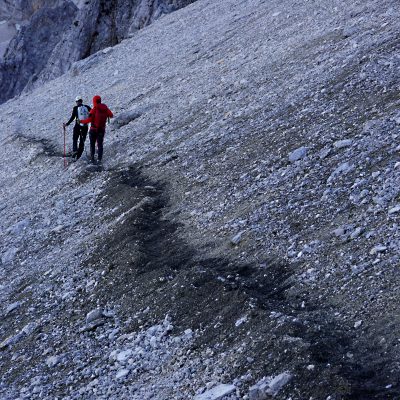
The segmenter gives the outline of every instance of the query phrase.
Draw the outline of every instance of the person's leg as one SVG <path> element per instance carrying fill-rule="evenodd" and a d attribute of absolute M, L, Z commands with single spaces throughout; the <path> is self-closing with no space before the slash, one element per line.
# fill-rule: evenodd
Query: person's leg
<path fill-rule="evenodd" d="M 98 161 L 100 161 L 102 160 L 103 152 L 103 146 L 104 136 L 105 132 L 103 131 L 99 131 L 97 136 L 98 154 Z"/>
<path fill-rule="evenodd" d="M 80 126 L 77 124 L 76 123 L 73 129 L 73 154 L 77 154 L 76 153 L 78 149 L 77 142 L 78 144 L 78 139 L 80 135 Z"/>
<path fill-rule="evenodd" d="M 90 142 L 90 147 L 91 159 L 92 163 L 94 163 L 95 149 L 96 142 L 97 136 L 97 132 L 90 130 L 89 134 Z"/>
<path fill-rule="evenodd" d="M 84 126 L 80 128 L 80 133 L 79 146 L 77 155 L 77 159 L 79 159 L 83 153 L 85 144 L 85 142 L 87 135 L 88 127 L 86 126 Z"/>

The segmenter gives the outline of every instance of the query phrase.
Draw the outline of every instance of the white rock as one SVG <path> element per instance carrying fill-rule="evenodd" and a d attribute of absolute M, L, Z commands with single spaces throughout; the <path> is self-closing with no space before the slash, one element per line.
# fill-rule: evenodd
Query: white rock
<path fill-rule="evenodd" d="M 265 377 L 261 380 L 254 386 L 250 387 L 249 396 L 249 400 L 265 400 L 269 398 L 276 396 L 281 389 L 292 379 L 292 375 L 287 372 L 283 372 L 285 373 L 280 374 L 273 378 L 269 377 Z"/>
<path fill-rule="evenodd" d="M 29 335 L 33 333 L 37 327 L 38 325 L 34 322 L 30 322 L 32 323 L 29 323 L 23 327 L 22 332 L 27 335 Z"/>
<path fill-rule="evenodd" d="M 239 244 L 242 239 L 242 237 L 245 232 L 246 231 L 241 231 L 232 238 L 231 237 L 231 242 L 234 246 L 235 245 Z"/>
<path fill-rule="evenodd" d="M 351 146 L 353 142 L 351 139 L 346 139 L 337 141 L 334 143 L 334 147 L 338 148 L 342 148 Z"/>
<path fill-rule="evenodd" d="M 389 215 L 394 214 L 400 212 L 400 205 L 398 205 L 394 207 L 390 209 L 389 210 Z"/>
<path fill-rule="evenodd" d="M 102 310 L 98 308 L 99 309 L 95 309 L 89 312 L 86 317 L 86 324 L 90 324 L 89 323 L 98 319 L 102 317 L 103 315 L 103 314 Z"/>
<path fill-rule="evenodd" d="M 288 372 L 284 372 L 272 379 L 272 380 L 269 384 L 269 388 L 266 393 L 273 395 L 274 396 L 292 379 L 292 375 Z"/>
<path fill-rule="evenodd" d="M 6 314 L 6 315 L 10 313 L 14 310 L 20 307 L 21 303 L 22 302 L 18 301 L 16 302 L 11 304 L 7 307 L 5 312 Z"/>
<path fill-rule="evenodd" d="M 289 156 L 289 160 L 290 162 L 294 162 L 299 160 L 305 157 L 307 153 L 308 149 L 308 148 L 303 146 L 303 147 L 298 148 L 290 153 Z"/>
<path fill-rule="evenodd" d="M 60 361 L 60 357 L 58 356 L 51 356 L 46 359 L 46 365 L 50 368 L 52 368 L 57 365 Z"/>
<path fill-rule="evenodd" d="M 345 229 L 342 227 L 335 229 L 333 232 L 334 235 L 338 237 L 343 236 L 345 233 Z"/>
<path fill-rule="evenodd" d="M 122 362 L 126 361 L 132 354 L 132 350 L 129 349 L 118 353 L 116 359 L 117 357 L 117 361 Z"/>
<path fill-rule="evenodd" d="M 370 252 L 370 255 L 375 255 L 375 254 L 383 252 L 387 250 L 387 247 L 386 246 L 378 245 L 374 247 L 373 247 Z"/>
<path fill-rule="evenodd" d="M 2 263 L 8 263 L 13 261 L 18 251 L 19 250 L 15 247 L 11 247 L 1 256 Z"/>
<path fill-rule="evenodd" d="M 5 348 L 18 342 L 24 333 L 20 332 L 15 335 L 10 336 L 0 343 L 0 350 L 4 349 Z"/>
<path fill-rule="evenodd" d="M 234 385 L 226 384 L 221 384 L 209 390 L 202 394 L 198 395 L 194 397 L 194 400 L 219 400 L 223 398 L 223 397 L 232 393 L 237 389 Z"/>
<path fill-rule="evenodd" d="M 363 231 L 364 230 L 360 227 L 357 227 L 351 234 L 351 236 L 350 234 L 351 239 L 355 239 L 360 236 Z"/>
<path fill-rule="evenodd" d="M 336 179 L 339 175 L 346 174 L 354 169 L 354 166 L 350 164 L 347 162 L 345 162 L 337 167 L 328 178 L 327 183 L 330 183 Z"/>
<path fill-rule="evenodd" d="M 118 379 L 124 378 L 125 377 L 129 374 L 130 370 L 126 369 L 122 369 L 117 372 L 116 377 Z"/>
<path fill-rule="evenodd" d="M 356 321 L 354 325 L 354 329 L 355 327 L 356 329 L 360 327 L 362 325 L 363 321 L 361 320 L 357 321 Z"/>
<path fill-rule="evenodd" d="M 235 326 L 238 327 L 247 321 L 247 316 L 245 316 L 239 319 L 235 322 Z"/>
<path fill-rule="evenodd" d="M 157 347 L 158 346 L 157 339 L 155 336 L 152 336 L 150 339 L 149 344 L 150 342 L 150 345 L 153 349 Z"/>

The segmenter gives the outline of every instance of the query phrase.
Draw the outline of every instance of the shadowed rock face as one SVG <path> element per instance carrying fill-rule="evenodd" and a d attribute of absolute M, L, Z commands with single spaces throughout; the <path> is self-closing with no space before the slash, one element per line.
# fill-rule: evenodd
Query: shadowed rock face
<path fill-rule="evenodd" d="M 51 0 L 11 2 L 4 0 L 0 2 L 0 19 L 16 22 L 25 21 L 23 27 L 9 45 L 1 65 L 0 84 L 0 103 L 19 94 L 25 89 L 29 90 L 68 71 L 73 63 L 89 56 L 104 48 L 117 44 L 138 30 L 148 25 L 161 16 L 172 12 L 193 2 L 195 0 L 115 0 L 111 1 L 97 0 L 86 2 L 79 2 Z"/>
<path fill-rule="evenodd" d="M 12 22 L 20 22 L 29 19 L 35 12 L 44 7 L 54 7 L 63 5 L 66 2 L 62 0 L 0 0 L 0 18 L 8 20 Z"/>
<path fill-rule="evenodd" d="M 37 11 L 32 17 L 29 24 L 23 28 L 11 42 L 5 54 L 3 62 L 1 66 L 0 85 L 0 101 L 4 101 L 19 93 L 28 85 L 32 84 L 46 65 L 47 61 L 58 41 L 62 38 L 63 32 L 71 23 L 77 9 L 72 2 L 65 2 L 65 4 L 56 8 L 44 7 Z"/>

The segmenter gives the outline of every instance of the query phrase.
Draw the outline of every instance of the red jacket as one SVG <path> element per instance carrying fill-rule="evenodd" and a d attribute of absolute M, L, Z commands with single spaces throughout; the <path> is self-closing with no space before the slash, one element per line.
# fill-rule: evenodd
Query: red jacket
<path fill-rule="evenodd" d="M 89 114 L 89 118 L 79 121 L 84 124 L 91 123 L 91 130 L 97 131 L 98 130 L 105 130 L 106 123 L 108 118 L 113 118 L 113 113 L 108 108 L 106 104 L 101 103 L 101 97 L 97 95 L 93 97 L 93 107 Z"/>

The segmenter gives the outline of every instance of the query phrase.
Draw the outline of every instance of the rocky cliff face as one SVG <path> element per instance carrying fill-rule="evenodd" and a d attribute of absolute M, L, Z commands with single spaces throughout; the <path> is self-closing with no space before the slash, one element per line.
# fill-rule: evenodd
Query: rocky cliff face
<path fill-rule="evenodd" d="M 5 20 L 23 23 L 23 26 L 8 46 L 1 65 L 0 80 L 0 102 L 3 102 L 26 89 L 31 89 L 43 83 L 68 71 L 73 63 L 90 55 L 106 47 L 113 46 L 163 15 L 167 14 L 194 1 L 192 0 L 117 0 L 113 1 L 97 0 L 86 2 L 78 2 L 53 0 L 8 2 L 4 0 L 0 4 L 0 14 Z"/>

